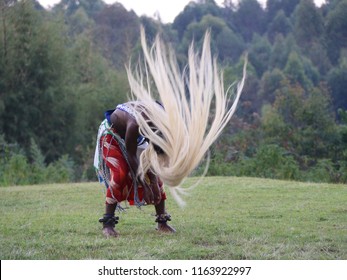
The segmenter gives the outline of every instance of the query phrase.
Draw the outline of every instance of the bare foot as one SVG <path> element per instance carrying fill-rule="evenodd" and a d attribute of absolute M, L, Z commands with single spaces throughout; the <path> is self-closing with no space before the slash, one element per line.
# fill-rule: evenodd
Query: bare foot
<path fill-rule="evenodd" d="M 119 233 L 116 231 L 115 231 L 113 227 L 105 226 L 102 231 L 105 237 L 109 238 L 112 237 L 118 237 Z"/>
<path fill-rule="evenodd" d="M 175 229 L 166 223 L 158 223 L 158 225 L 157 229 L 159 232 L 168 233 L 175 233 L 176 231 Z"/>

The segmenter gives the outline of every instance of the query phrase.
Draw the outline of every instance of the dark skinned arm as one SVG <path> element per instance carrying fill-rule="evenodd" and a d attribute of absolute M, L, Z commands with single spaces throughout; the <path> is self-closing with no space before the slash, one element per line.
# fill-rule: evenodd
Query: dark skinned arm
<path fill-rule="evenodd" d="M 135 121 L 129 121 L 126 128 L 125 139 L 125 144 L 128 155 L 129 164 L 131 168 L 135 175 L 137 175 L 138 168 L 139 164 L 139 161 L 136 154 L 137 150 L 137 139 L 139 135 L 139 127 Z M 144 193 L 144 200 L 149 204 L 157 204 L 160 202 L 161 198 L 160 192 L 158 184 L 153 182 L 151 177 L 149 178 L 151 183 L 144 182 L 146 181 L 140 179 L 142 178 L 137 177 L 137 182 L 143 187 Z"/>

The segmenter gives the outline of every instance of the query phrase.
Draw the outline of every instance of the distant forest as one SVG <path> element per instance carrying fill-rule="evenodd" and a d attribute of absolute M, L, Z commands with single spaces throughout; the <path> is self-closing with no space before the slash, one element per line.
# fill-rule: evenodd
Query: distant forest
<path fill-rule="evenodd" d="M 306 181 L 347 183 L 347 0 L 329 0 L 321 7 L 317 8 L 312 0 L 268 0 L 264 9 L 257 0 L 242 0 L 236 5 L 230 0 L 225 0 L 223 6 L 218 6 L 214 0 L 201 0 L 190 2 L 171 24 L 163 24 L 159 18 L 140 17 L 117 3 L 109 5 L 100 0 L 63 0 L 50 10 L 45 10 L 36 0 L 0 0 L 0 186 L 61 182 L 86 181 L 97 179 L 92 165 L 97 129 L 103 118 L 103 112 L 128 99 L 130 91 L 125 70 L 131 60 L 134 66 L 141 56 L 139 34 L 141 24 L 145 28 L 149 44 L 158 33 L 176 52 L 179 65 L 185 67 L 188 48 L 193 39 L 198 50 L 205 32 L 210 29 L 212 38 L 212 50 L 224 72 L 224 81 L 227 86 L 240 78 L 246 52 L 248 55 L 248 77 L 237 112 L 224 132 L 211 149 L 212 158 L 208 175 L 247 176 Z"/>

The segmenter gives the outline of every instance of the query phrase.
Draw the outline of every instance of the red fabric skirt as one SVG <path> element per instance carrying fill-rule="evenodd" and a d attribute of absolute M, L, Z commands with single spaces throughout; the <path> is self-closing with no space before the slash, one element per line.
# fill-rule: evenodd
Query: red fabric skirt
<path fill-rule="evenodd" d="M 118 143 L 110 134 L 106 134 L 100 138 L 100 147 L 102 147 L 102 156 L 103 160 L 107 167 L 109 171 L 109 177 L 106 195 L 106 204 L 113 204 L 127 200 L 130 205 L 134 205 L 134 197 L 135 193 L 134 192 L 133 181 L 131 177 L 130 170 L 127 162 L 123 155 Z M 166 194 L 165 194 L 162 182 L 158 179 L 161 193 L 162 200 L 166 200 Z M 141 202 L 143 198 L 143 190 L 142 186 L 138 186 L 138 197 Z"/>

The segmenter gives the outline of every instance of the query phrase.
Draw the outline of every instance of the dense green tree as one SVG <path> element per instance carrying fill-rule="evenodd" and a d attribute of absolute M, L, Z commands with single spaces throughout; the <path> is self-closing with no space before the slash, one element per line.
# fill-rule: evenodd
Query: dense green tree
<path fill-rule="evenodd" d="M 268 68 L 269 62 L 271 55 L 272 49 L 271 45 L 267 39 L 266 37 L 254 36 L 251 47 L 250 46 L 249 53 L 249 59 L 256 71 L 259 78 L 261 78 L 263 74 Z"/>
<path fill-rule="evenodd" d="M 284 69 L 284 72 L 287 76 L 292 84 L 296 84 L 297 83 L 299 84 L 306 89 L 310 87 L 313 83 L 307 78 L 305 70 L 305 66 L 301 58 L 298 53 L 294 52 L 292 52 L 289 56 L 287 63 Z"/>
<path fill-rule="evenodd" d="M 332 66 L 331 63 L 330 59 L 329 59 L 326 47 L 320 42 L 314 42 L 312 43 L 311 43 L 310 47 L 304 50 L 303 52 L 305 53 L 306 57 L 310 59 L 321 75 L 324 76 L 328 73 Z"/>
<path fill-rule="evenodd" d="M 333 101 L 333 105 L 335 110 L 342 109 L 347 110 L 347 58 L 341 60 L 338 66 L 338 67 L 333 68 L 328 74 L 327 79 Z"/>
<path fill-rule="evenodd" d="M 73 15 L 80 9 L 83 9 L 90 18 L 94 18 L 105 6 L 105 5 L 104 1 L 100 0 L 61 0 L 59 3 L 54 6 L 54 11 L 62 11 L 66 14 L 66 18 L 68 19 Z"/>
<path fill-rule="evenodd" d="M 69 31 L 70 36 L 73 37 L 78 35 L 84 32 L 89 32 L 89 30 L 93 27 L 94 23 L 94 22 L 87 14 L 85 10 L 81 7 L 76 10 L 74 14 L 72 14 L 69 18 L 69 22 L 68 26 L 70 30 Z"/>
<path fill-rule="evenodd" d="M 1 132 L 5 134 L 7 142 L 16 142 L 25 147 L 29 147 L 31 137 L 35 140 L 43 151 L 48 160 L 52 160 L 62 154 L 65 148 L 65 142 L 69 137 L 73 120 L 73 105 L 69 101 L 70 88 L 68 58 L 65 51 L 64 27 L 54 22 L 44 23 L 45 15 L 35 10 L 31 1 L 21 1 L 11 7 L 6 16 L 6 29 L 9 33 L 4 39 L 7 45 L 5 54 L 1 57 L 1 62 L 3 74 L 1 78 L 2 89 L 3 111 L 1 116 L 2 122 Z M 64 126 L 64 130 L 59 129 Z M 2 27 L 4 32 L 4 24 Z"/>
<path fill-rule="evenodd" d="M 276 15 L 275 17 L 268 26 L 267 33 L 268 37 L 271 42 L 274 42 L 276 36 L 280 34 L 284 37 L 292 31 L 292 25 L 290 21 L 286 16 L 283 10 L 280 10 Z"/>
<path fill-rule="evenodd" d="M 341 120 L 343 124 L 347 124 L 347 111 L 342 109 L 339 109 L 338 112 L 340 116 Z M 347 141 L 347 138 L 346 139 Z"/>
<path fill-rule="evenodd" d="M 282 83 L 284 82 L 286 78 L 283 72 L 277 68 L 273 69 L 273 70 L 265 72 L 263 76 L 262 77 L 260 85 L 260 90 L 259 94 L 261 98 L 266 102 L 263 103 L 268 103 L 272 104 L 276 98 L 276 94 L 277 90 L 281 88 Z"/>
<path fill-rule="evenodd" d="M 321 81 L 321 77 L 318 69 L 314 65 L 311 60 L 307 57 L 303 57 L 302 60 L 304 67 L 306 77 L 307 77 L 314 86 L 318 86 L 319 82 Z"/>
<path fill-rule="evenodd" d="M 292 48 L 291 45 L 293 44 L 293 40 L 291 40 L 291 37 L 284 38 L 281 34 L 276 36 L 275 41 L 272 48 L 272 51 L 269 63 L 269 68 L 272 69 L 276 68 L 283 69 L 288 59 L 290 52 Z"/>
<path fill-rule="evenodd" d="M 340 0 L 325 0 L 320 9 L 321 9 L 323 15 L 326 19 L 327 14 L 336 8 L 336 6 L 342 1 Z"/>
<path fill-rule="evenodd" d="M 238 31 L 243 37 L 246 42 L 250 42 L 252 40 L 253 34 L 257 33 L 262 35 L 265 31 L 265 12 L 257 0 L 240 0 L 237 9 L 235 13 L 235 25 Z"/>
<path fill-rule="evenodd" d="M 218 58 L 225 64 L 229 62 L 236 62 L 244 51 L 245 51 L 246 47 L 244 42 L 242 38 L 228 27 L 224 27 L 218 34 L 216 37 L 216 45 L 218 52 Z"/>
<path fill-rule="evenodd" d="M 194 22 L 200 22 L 204 16 L 209 15 L 217 17 L 221 14 L 221 10 L 216 4 L 214 0 L 200 1 L 197 2 L 191 1 L 184 9 L 174 20 L 172 26 L 178 33 L 178 37 L 181 41 L 189 25 Z"/>
<path fill-rule="evenodd" d="M 315 87 L 305 91 L 301 86 L 288 83 L 283 83 L 281 88 L 277 92 L 277 96 L 274 105 L 274 109 L 276 113 L 272 113 L 277 118 L 276 114 L 280 115 L 283 121 L 280 127 L 285 133 L 281 135 L 281 145 L 294 153 L 301 156 L 308 156 L 315 159 L 325 157 L 331 157 L 334 152 L 334 140 L 337 138 L 336 127 L 334 120 L 334 116 L 331 111 L 328 92 L 323 89 Z M 284 122 L 287 127 L 282 127 Z"/>
<path fill-rule="evenodd" d="M 261 127 L 263 136 L 266 140 L 266 142 L 271 143 L 276 143 L 288 149 L 288 145 L 286 137 L 289 135 L 291 130 L 283 116 L 278 110 L 278 109 L 274 107 L 269 104 L 265 104 L 262 108 L 261 121 Z"/>
<path fill-rule="evenodd" d="M 334 9 L 329 12 L 326 18 L 326 38 L 328 50 L 328 54 L 331 60 L 335 64 L 337 64 L 341 54 L 341 49 L 347 48 L 347 16 L 346 18 L 347 10 L 347 0 L 341 0 L 336 3 Z"/>
<path fill-rule="evenodd" d="M 197 47 L 201 47 L 205 33 L 209 30 L 211 33 L 212 40 L 211 41 L 211 47 L 214 53 L 217 53 L 216 40 L 217 36 L 224 30 L 229 29 L 223 19 L 208 14 L 202 18 L 199 22 L 194 22 L 189 25 L 185 33 L 181 44 L 182 46 L 182 52 L 186 54 L 190 45 L 193 40 Z"/>
<path fill-rule="evenodd" d="M 301 0 L 300 4 L 296 8 L 295 15 L 294 33 L 297 43 L 304 48 L 309 48 L 312 43 L 319 41 L 323 33 L 323 18 L 320 12 L 312 0 Z"/>
<path fill-rule="evenodd" d="M 267 14 L 268 22 L 271 22 L 280 11 L 283 11 L 286 16 L 290 17 L 294 11 L 296 7 L 300 2 L 300 0 L 267 0 L 266 3 L 266 10 Z"/>
<path fill-rule="evenodd" d="M 179 15 L 175 18 L 173 23 L 172 26 L 176 31 L 177 29 L 179 39 L 181 40 L 188 25 L 193 22 L 201 19 L 199 14 L 197 12 L 197 4 L 194 2 L 190 2 Z"/>
<path fill-rule="evenodd" d="M 256 122 L 258 117 L 256 116 L 260 113 L 262 101 L 258 93 L 260 85 L 260 81 L 257 76 L 256 70 L 250 61 L 248 61 L 247 68 L 247 83 L 245 83 L 242 94 L 240 100 L 238 112 L 238 116 L 243 119 L 244 122 L 251 123 Z M 227 87 L 234 82 L 240 80 L 240 75 L 241 75 L 245 60 L 245 56 L 242 56 L 239 61 L 234 67 L 230 67 L 226 68 L 225 73 L 225 83 Z"/>
<path fill-rule="evenodd" d="M 223 8 L 221 10 L 221 15 L 228 24 L 230 23 L 232 24 L 228 26 L 232 28 L 233 28 L 233 19 L 234 13 L 236 9 L 236 4 L 231 0 L 224 0 L 222 4 Z"/>
<path fill-rule="evenodd" d="M 133 48 L 137 42 L 139 37 L 139 19 L 133 11 L 127 11 L 121 4 L 117 3 L 106 7 L 96 16 L 96 27 L 93 32 L 93 36 L 96 44 L 104 55 L 113 65 L 119 69 L 124 69 L 124 64 L 128 63 L 129 60 L 132 53 Z"/>

